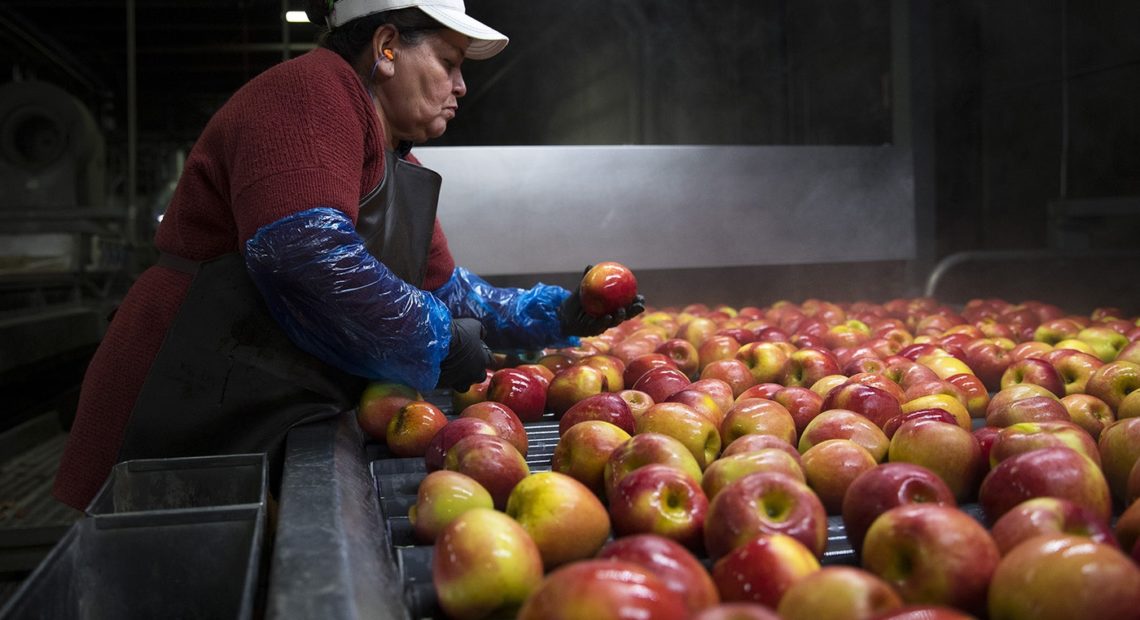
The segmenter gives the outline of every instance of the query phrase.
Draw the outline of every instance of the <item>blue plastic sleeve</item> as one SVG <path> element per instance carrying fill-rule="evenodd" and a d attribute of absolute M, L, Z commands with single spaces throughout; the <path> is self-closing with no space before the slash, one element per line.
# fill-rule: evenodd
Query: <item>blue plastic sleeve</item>
<path fill-rule="evenodd" d="M 349 218 L 339 210 L 321 207 L 291 215 L 261 228 L 246 244 L 245 260 L 248 272 L 265 299 L 272 316 L 300 348 L 343 371 L 370 379 L 402 383 L 423 391 L 434 389 L 438 380 L 440 363 L 449 351 L 451 315 L 439 299 L 401 280 L 368 252 Z"/>
<path fill-rule="evenodd" d="M 558 309 L 571 292 L 561 287 L 539 283 L 529 289 L 495 287 L 465 268 L 457 267 L 448 281 L 432 293 L 444 303 L 453 316 L 477 318 L 487 331 L 485 340 L 490 347 L 497 349 L 515 349 L 536 350 L 553 346 L 570 346 L 578 344 L 579 338 L 562 336 Z"/>

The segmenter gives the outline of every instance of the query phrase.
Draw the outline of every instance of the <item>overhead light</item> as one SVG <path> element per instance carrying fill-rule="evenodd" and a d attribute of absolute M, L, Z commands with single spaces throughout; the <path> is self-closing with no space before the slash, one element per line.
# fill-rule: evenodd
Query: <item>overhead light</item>
<path fill-rule="evenodd" d="M 305 11 L 287 11 L 285 14 L 285 20 L 289 23 L 311 23 Z"/>

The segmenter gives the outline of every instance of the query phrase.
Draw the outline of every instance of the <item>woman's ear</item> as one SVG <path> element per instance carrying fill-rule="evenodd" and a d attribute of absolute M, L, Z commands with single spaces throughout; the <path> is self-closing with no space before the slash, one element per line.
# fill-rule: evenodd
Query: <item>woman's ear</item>
<path fill-rule="evenodd" d="M 398 43 L 398 32 L 395 27 L 389 24 L 385 24 L 376 29 L 372 38 L 371 53 L 371 62 L 375 65 L 374 75 L 378 76 L 389 77 L 394 73 L 394 61 L 396 57 L 394 49 Z"/>

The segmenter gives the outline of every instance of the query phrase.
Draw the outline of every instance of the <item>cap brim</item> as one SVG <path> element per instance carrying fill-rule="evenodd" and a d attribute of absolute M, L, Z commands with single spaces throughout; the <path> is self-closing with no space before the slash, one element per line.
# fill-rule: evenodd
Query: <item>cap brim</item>
<path fill-rule="evenodd" d="M 471 37 L 471 42 L 464 55 L 469 59 L 480 60 L 490 58 L 497 54 L 507 46 L 509 39 L 501 33 L 462 12 L 443 7 L 427 5 L 416 5 L 419 9 L 443 25 L 459 33 Z"/>

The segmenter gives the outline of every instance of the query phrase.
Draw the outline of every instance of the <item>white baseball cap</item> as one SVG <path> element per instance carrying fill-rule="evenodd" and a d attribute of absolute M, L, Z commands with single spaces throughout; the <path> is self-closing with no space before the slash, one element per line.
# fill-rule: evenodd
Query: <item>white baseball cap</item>
<path fill-rule="evenodd" d="M 478 60 L 489 58 L 495 55 L 505 48 L 509 40 L 506 36 L 466 14 L 463 0 L 337 0 L 328 16 L 327 21 L 330 28 L 335 28 L 357 18 L 381 12 L 409 8 L 417 8 L 446 27 L 471 38 L 471 42 L 465 53 L 466 57 Z"/>

